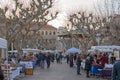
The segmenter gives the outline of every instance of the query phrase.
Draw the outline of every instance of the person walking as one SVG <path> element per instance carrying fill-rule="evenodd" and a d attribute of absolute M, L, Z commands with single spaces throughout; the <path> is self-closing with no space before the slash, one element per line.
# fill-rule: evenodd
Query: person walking
<path fill-rule="evenodd" d="M 56 54 L 56 59 L 57 63 L 60 63 L 60 54 Z"/>
<path fill-rule="evenodd" d="M 74 60 L 75 63 L 77 59 L 77 54 L 79 53 L 75 53 L 73 58 Z"/>
<path fill-rule="evenodd" d="M 3 72 L 1 68 L 1 65 L 0 68 L 0 80 L 4 80 L 4 76 Z"/>
<path fill-rule="evenodd" d="M 120 80 L 120 59 L 116 61 L 113 66 L 112 73 L 112 80 Z"/>
<path fill-rule="evenodd" d="M 112 56 L 110 58 L 110 63 L 114 64 L 115 60 L 116 62 L 116 58 L 113 53 Z"/>
<path fill-rule="evenodd" d="M 69 55 L 66 55 L 66 61 L 68 65 L 69 62 Z"/>
<path fill-rule="evenodd" d="M 45 63 L 45 54 L 41 53 L 39 53 L 40 66 L 43 70 L 44 69 Z"/>
<path fill-rule="evenodd" d="M 69 65 L 70 63 L 70 67 L 73 67 L 74 63 L 73 65 L 73 54 L 70 54 L 69 63 L 70 61 Z"/>
<path fill-rule="evenodd" d="M 62 60 L 63 56 L 61 52 L 59 56 L 60 62 L 62 65 Z"/>
<path fill-rule="evenodd" d="M 36 64 L 36 65 L 40 66 L 40 63 L 39 54 L 37 54 L 35 55 L 37 59 Z"/>
<path fill-rule="evenodd" d="M 47 68 L 51 67 L 50 66 L 51 58 L 49 51 L 47 55 L 46 54 L 46 58 Z"/>
<path fill-rule="evenodd" d="M 77 71 L 77 75 L 81 75 L 80 71 L 81 61 L 82 63 L 81 56 L 79 53 L 76 59 Z"/>
<path fill-rule="evenodd" d="M 88 56 L 85 62 L 85 67 L 86 73 L 86 77 L 90 77 L 89 74 L 89 73 L 91 69 L 91 64 L 90 57 Z"/>

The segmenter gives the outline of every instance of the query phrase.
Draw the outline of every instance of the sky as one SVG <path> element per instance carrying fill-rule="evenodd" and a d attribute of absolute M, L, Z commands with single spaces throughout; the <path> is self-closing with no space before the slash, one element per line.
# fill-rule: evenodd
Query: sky
<path fill-rule="evenodd" d="M 48 24 L 50 24 L 57 28 L 61 26 L 65 26 L 65 23 L 68 19 L 69 15 L 70 15 L 76 12 L 81 11 L 86 11 L 92 13 L 90 12 L 94 12 L 94 10 L 95 4 L 99 3 L 99 0 L 56 0 L 56 1 L 53 7 L 54 11 L 58 11 L 59 13 L 57 16 L 57 18 L 49 22 Z"/>
<path fill-rule="evenodd" d="M 68 19 L 69 15 L 70 15 L 79 11 L 84 11 L 92 13 L 90 12 L 96 12 L 94 10 L 95 4 L 97 4 L 103 1 L 104 0 L 53 0 L 55 1 L 53 5 L 52 12 L 56 12 L 56 11 L 60 13 L 57 15 L 57 18 L 47 23 L 50 24 L 57 28 L 61 26 L 65 26 L 65 24 Z M 10 0 L 0 0 L 0 9 L 1 7 L 4 8 L 4 6 L 9 6 L 9 8 L 14 9 L 13 7 L 15 7 L 15 5 L 11 5 L 13 6 L 10 5 L 14 3 L 14 1 Z M 28 6 L 31 1 L 32 0 L 19 0 L 19 2 L 24 3 L 24 7 L 26 7 L 27 4 Z M 8 11 L 8 14 L 5 15 L 10 15 Z"/>

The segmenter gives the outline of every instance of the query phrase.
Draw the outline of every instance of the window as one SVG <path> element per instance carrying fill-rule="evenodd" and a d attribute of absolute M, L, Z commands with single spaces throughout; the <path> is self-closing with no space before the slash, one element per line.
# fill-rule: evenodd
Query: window
<path fill-rule="evenodd" d="M 41 34 L 44 35 L 44 31 L 43 30 Z"/>
<path fill-rule="evenodd" d="M 55 31 L 54 30 L 53 35 L 56 35 Z"/>
<path fill-rule="evenodd" d="M 48 39 L 46 39 L 46 44 L 48 41 Z"/>
<path fill-rule="evenodd" d="M 46 35 L 48 35 L 48 31 L 46 31 Z"/>
<path fill-rule="evenodd" d="M 52 34 L 50 30 L 49 35 L 51 35 Z"/>
<path fill-rule="evenodd" d="M 50 38 L 49 43 L 52 43 L 52 40 Z"/>

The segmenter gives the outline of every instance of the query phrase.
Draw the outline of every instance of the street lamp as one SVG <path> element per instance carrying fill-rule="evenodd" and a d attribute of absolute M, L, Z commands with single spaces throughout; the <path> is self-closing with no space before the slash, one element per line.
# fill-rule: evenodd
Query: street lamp
<path fill-rule="evenodd" d="M 96 35 L 96 40 L 98 44 L 99 47 L 100 43 L 101 38 L 100 37 L 101 35 L 102 34 L 98 33 Z"/>

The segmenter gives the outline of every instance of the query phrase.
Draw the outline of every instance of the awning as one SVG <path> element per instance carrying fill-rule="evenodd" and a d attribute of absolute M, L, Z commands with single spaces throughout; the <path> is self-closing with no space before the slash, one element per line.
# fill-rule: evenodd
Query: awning
<path fill-rule="evenodd" d="M 2 38 L 0 38 L 0 48 L 7 48 L 7 40 Z"/>

